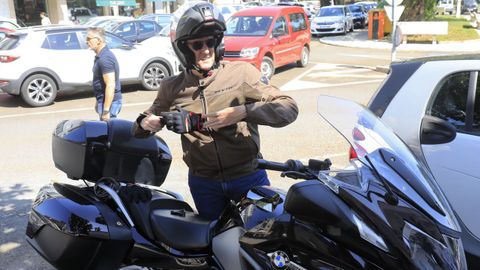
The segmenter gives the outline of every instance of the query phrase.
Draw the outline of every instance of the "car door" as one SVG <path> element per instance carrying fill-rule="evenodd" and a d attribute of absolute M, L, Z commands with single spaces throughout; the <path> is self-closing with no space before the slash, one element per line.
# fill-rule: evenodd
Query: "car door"
<path fill-rule="evenodd" d="M 290 13 L 288 16 L 291 31 L 292 43 L 292 50 L 291 57 L 290 61 L 293 62 L 299 60 L 301 56 L 301 54 L 304 44 L 308 43 L 308 37 L 310 34 L 308 31 L 308 26 L 307 21 L 303 13 L 295 12 L 297 13 Z"/>
<path fill-rule="evenodd" d="M 105 36 L 107 45 L 112 52 L 116 57 L 119 64 L 120 74 L 119 76 L 121 81 L 125 82 L 128 81 L 137 80 L 139 76 L 141 68 L 145 61 L 143 61 L 144 56 L 140 52 L 139 54 L 136 46 L 130 42 L 108 33 L 106 33 Z"/>
<path fill-rule="evenodd" d="M 92 69 L 94 61 L 95 53 L 87 48 L 85 44 L 85 39 L 83 35 L 77 35 L 77 32 L 71 31 L 72 32 L 53 33 L 47 34 L 41 48 L 46 50 L 42 54 L 46 67 L 55 73 L 61 80 L 62 84 L 79 85 L 88 85 L 92 80 Z"/>
<path fill-rule="evenodd" d="M 272 52 L 274 56 L 274 63 L 275 67 L 281 66 L 285 64 L 290 62 L 291 54 L 292 53 L 291 42 L 292 40 L 289 31 L 289 29 L 286 18 L 285 16 L 281 16 L 276 19 L 272 32 L 272 37 L 277 40 L 273 44 L 272 48 Z"/>
<path fill-rule="evenodd" d="M 433 93 L 422 122 L 421 137 L 421 147 L 425 158 L 431 170 L 456 212 L 467 227 L 476 237 L 480 237 L 480 219 L 478 219 L 478 210 L 480 206 L 480 199 L 478 195 L 480 188 L 480 164 L 479 160 L 480 146 L 480 99 L 479 70 L 473 71 L 463 71 L 450 74 L 444 78 Z M 449 136 L 449 131 L 445 126 L 450 124 L 455 136 Z M 448 138 L 452 141 L 445 142 Z"/>

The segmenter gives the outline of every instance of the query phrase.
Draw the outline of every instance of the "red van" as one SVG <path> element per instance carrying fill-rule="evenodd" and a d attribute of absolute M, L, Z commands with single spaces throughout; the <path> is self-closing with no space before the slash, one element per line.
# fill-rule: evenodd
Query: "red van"
<path fill-rule="evenodd" d="M 303 8 L 298 6 L 270 6 L 268 7 L 259 7 L 240 10 L 230 17 L 226 24 L 227 29 L 224 36 L 225 50 L 224 59 L 227 61 L 244 61 L 252 64 L 258 68 L 267 78 L 271 78 L 276 68 L 290 63 L 297 62 L 298 66 L 303 67 L 307 65 L 309 60 L 310 44 L 311 39 L 309 22 Z"/>

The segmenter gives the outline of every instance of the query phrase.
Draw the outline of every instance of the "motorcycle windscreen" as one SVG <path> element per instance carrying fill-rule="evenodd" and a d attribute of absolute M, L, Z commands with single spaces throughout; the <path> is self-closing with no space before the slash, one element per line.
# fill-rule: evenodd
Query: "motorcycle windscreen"
<path fill-rule="evenodd" d="M 424 164 L 417 160 L 413 154 L 398 136 L 376 116 L 364 107 L 352 101 L 342 99 L 328 96 L 320 96 L 317 103 L 318 113 L 348 141 L 360 160 L 365 159 L 366 156 L 378 150 L 387 149 L 402 161 L 403 170 L 415 176 L 405 179 L 410 185 L 408 187 L 396 182 L 387 180 L 398 190 L 402 190 L 414 188 L 415 191 L 413 196 L 417 196 L 419 205 L 434 216 L 436 220 L 446 227 L 459 232 L 460 228 L 448 203 L 429 170 Z"/>

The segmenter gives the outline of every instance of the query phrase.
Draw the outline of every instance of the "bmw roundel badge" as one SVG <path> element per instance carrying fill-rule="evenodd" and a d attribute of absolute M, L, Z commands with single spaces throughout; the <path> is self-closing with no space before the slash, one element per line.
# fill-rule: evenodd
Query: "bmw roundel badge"
<path fill-rule="evenodd" d="M 289 258 L 287 254 L 285 252 L 281 251 L 276 251 L 270 254 L 270 258 L 272 266 L 276 269 L 286 269 L 289 263 Z"/>

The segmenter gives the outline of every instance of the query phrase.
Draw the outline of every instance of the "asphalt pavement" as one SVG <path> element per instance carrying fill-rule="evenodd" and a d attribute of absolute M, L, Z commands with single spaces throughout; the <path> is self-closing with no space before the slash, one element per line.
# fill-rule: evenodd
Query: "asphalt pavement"
<path fill-rule="evenodd" d="M 384 40 L 374 40 L 368 39 L 368 29 L 357 29 L 353 32 L 349 33 L 346 35 L 340 35 L 324 36 L 319 38 L 319 41 L 326 44 L 338 46 L 364 48 L 379 49 L 392 50 L 392 45 L 391 41 L 383 39 Z M 475 40 L 462 41 L 458 42 L 438 42 L 437 44 L 427 43 L 411 43 L 401 44 L 395 49 L 398 51 L 431 51 L 457 53 L 469 53 L 480 52 L 480 38 Z"/>

